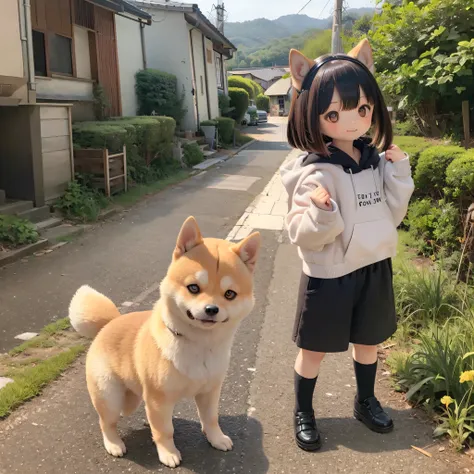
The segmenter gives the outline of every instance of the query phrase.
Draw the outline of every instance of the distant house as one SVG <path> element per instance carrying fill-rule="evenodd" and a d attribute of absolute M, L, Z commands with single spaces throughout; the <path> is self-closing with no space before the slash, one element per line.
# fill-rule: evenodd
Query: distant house
<path fill-rule="evenodd" d="M 151 26 L 144 29 L 146 48 L 146 67 L 156 69 L 176 75 L 179 93 L 184 92 L 184 106 L 187 110 L 182 126 L 185 130 L 196 131 L 200 122 L 219 116 L 218 94 L 222 93 L 227 94 L 227 86 L 225 61 L 232 58 L 236 48 L 202 13 L 196 4 L 188 4 L 162 0 L 134 0 L 135 5 L 150 14 L 152 18 Z"/>
<path fill-rule="evenodd" d="M 287 116 L 289 112 L 291 99 L 291 78 L 281 78 L 265 91 L 265 95 L 267 95 L 270 99 L 270 114 L 273 116 Z"/>
<path fill-rule="evenodd" d="M 286 68 L 280 67 L 271 67 L 267 68 L 243 69 L 235 69 L 228 72 L 228 75 L 237 75 L 242 77 L 251 79 L 260 84 L 263 89 L 266 90 L 273 84 L 280 79 L 287 73 Z"/>

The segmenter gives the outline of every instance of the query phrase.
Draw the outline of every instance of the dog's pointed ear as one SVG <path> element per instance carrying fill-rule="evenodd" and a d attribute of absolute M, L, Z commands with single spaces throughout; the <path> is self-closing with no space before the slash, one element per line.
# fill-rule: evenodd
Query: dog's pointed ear
<path fill-rule="evenodd" d="M 372 48 L 367 38 L 365 38 L 355 47 L 347 55 L 355 58 L 362 62 L 371 72 L 373 74 L 375 71 Z"/>
<path fill-rule="evenodd" d="M 314 65 L 314 61 L 309 59 L 300 52 L 294 49 L 291 49 L 289 55 L 289 61 L 292 80 L 292 83 L 296 90 L 300 90 L 304 79 L 313 65 Z"/>
<path fill-rule="evenodd" d="M 249 236 L 244 239 L 240 242 L 232 247 L 232 251 L 236 253 L 241 259 L 251 272 L 253 272 L 257 261 L 261 245 L 261 237 L 259 232 L 255 232 Z"/>
<path fill-rule="evenodd" d="M 193 248 L 203 243 L 203 239 L 199 228 L 195 218 L 191 216 L 184 223 L 180 231 L 177 241 L 175 250 L 173 256 L 175 260 L 188 252 Z"/>

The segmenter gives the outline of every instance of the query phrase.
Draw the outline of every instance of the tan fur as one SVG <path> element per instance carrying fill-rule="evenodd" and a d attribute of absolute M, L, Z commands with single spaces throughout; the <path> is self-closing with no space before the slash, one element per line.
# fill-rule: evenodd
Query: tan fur
<path fill-rule="evenodd" d="M 315 62 L 315 60 L 311 60 L 295 49 L 290 49 L 289 62 L 293 86 L 298 90 L 300 90 L 304 79 Z M 372 49 L 368 40 L 365 38 L 358 43 L 351 51 L 346 54 L 349 56 L 358 59 L 373 73 L 375 72 Z"/>
<path fill-rule="evenodd" d="M 132 313 L 121 315 L 109 299 L 86 286 L 78 290 L 70 305 L 70 320 L 81 333 L 88 336 L 97 334 L 87 355 L 86 368 L 87 384 L 92 402 L 98 414 L 106 451 L 115 456 L 122 456 L 127 450 L 117 431 L 117 423 L 121 415 L 131 415 L 144 399 L 146 411 L 161 462 L 170 467 L 177 467 L 181 461 L 181 455 L 174 445 L 172 417 L 174 407 L 182 398 L 195 397 L 203 431 L 213 447 L 225 451 L 232 449 L 232 441 L 222 431 L 218 423 L 218 406 L 222 384 L 229 364 L 232 341 L 239 324 L 253 309 L 253 272 L 260 245 L 259 233 L 253 234 L 238 244 L 216 239 L 203 239 L 194 218 L 189 218 L 182 227 L 168 272 L 161 285 L 161 296 L 152 311 Z M 220 307 L 214 324 L 201 321 L 209 317 L 203 310 L 208 304 Z M 192 295 L 186 286 L 195 284 L 201 285 L 201 294 Z M 225 298 L 225 290 L 237 291 L 238 295 L 232 302 Z M 222 280 L 233 286 L 222 288 Z M 186 312 L 191 311 L 193 320 Z"/>

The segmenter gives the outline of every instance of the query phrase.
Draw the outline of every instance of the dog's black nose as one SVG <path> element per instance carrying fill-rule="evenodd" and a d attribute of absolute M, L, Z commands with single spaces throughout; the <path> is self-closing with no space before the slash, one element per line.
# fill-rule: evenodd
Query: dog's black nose
<path fill-rule="evenodd" d="M 205 313 L 209 316 L 214 316 L 218 314 L 219 313 L 219 309 L 217 306 L 213 305 L 207 305 L 205 308 Z"/>

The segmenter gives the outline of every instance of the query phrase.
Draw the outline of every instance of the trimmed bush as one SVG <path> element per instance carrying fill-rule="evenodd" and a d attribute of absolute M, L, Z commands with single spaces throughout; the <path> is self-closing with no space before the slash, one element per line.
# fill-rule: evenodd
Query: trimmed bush
<path fill-rule="evenodd" d="M 261 86 L 254 81 L 250 79 L 237 76 L 233 75 L 228 78 L 229 87 L 243 89 L 247 91 L 251 100 L 256 100 L 257 96 L 263 92 Z"/>
<path fill-rule="evenodd" d="M 176 123 L 172 117 L 145 117 L 126 117 L 100 122 L 82 122 L 73 125 L 73 139 L 75 147 L 84 148 L 106 148 L 112 153 L 120 152 L 125 144 L 127 148 L 127 167 L 130 178 L 138 183 L 148 182 L 154 178 L 149 175 L 150 168 L 146 164 L 157 160 L 155 167 L 166 166 L 172 159 L 173 142 Z"/>
<path fill-rule="evenodd" d="M 433 146 L 423 151 L 420 155 L 414 176 L 415 185 L 418 192 L 426 195 L 441 196 L 446 180 L 446 171 L 450 163 L 456 158 L 465 153 L 463 148 L 456 146 Z"/>
<path fill-rule="evenodd" d="M 420 137 L 410 136 L 396 136 L 393 142 L 397 145 L 405 152 L 410 156 L 410 162 L 413 172 L 415 171 L 420 154 L 424 150 L 430 147 L 431 143 L 424 138 Z"/>
<path fill-rule="evenodd" d="M 39 235 L 34 225 L 30 221 L 9 215 L 0 215 L 0 244 L 4 244 L 13 247 L 34 243 L 38 241 Z"/>
<path fill-rule="evenodd" d="M 234 109 L 231 114 L 231 118 L 233 118 L 236 122 L 240 124 L 244 116 L 247 111 L 249 104 L 249 93 L 245 90 L 241 88 L 237 88 L 231 87 L 229 90 L 229 94 L 231 101 L 231 105 Z"/>
<path fill-rule="evenodd" d="M 139 107 L 138 111 L 139 115 L 151 115 L 154 113 L 158 115 L 172 117 L 179 125 L 187 110 L 183 109 L 184 93 L 179 94 L 177 88 L 177 79 L 175 75 L 152 69 L 147 69 L 138 72 L 136 75 L 136 93 Z"/>
<path fill-rule="evenodd" d="M 420 138 L 421 134 L 418 128 L 412 119 L 410 117 L 405 121 L 396 122 L 394 128 L 394 134 L 398 136 L 416 136 Z"/>
<path fill-rule="evenodd" d="M 463 198 L 471 201 L 474 196 L 474 150 L 469 150 L 453 160 L 446 170 L 446 183 L 448 188 L 447 192 L 455 198 Z"/>
<path fill-rule="evenodd" d="M 221 118 L 216 119 L 218 129 L 219 133 L 220 141 L 225 144 L 229 144 L 233 143 L 234 131 L 235 125 L 235 121 L 230 118 L 221 117 Z"/>
<path fill-rule="evenodd" d="M 188 167 L 192 167 L 200 163 L 204 160 L 204 155 L 200 147 L 197 143 L 185 143 L 183 146 L 183 158 L 184 162 Z"/>
<path fill-rule="evenodd" d="M 217 121 L 215 120 L 207 120 L 200 122 L 200 126 L 217 126 Z"/>
<path fill-rule="evenodd" d="M 222 93 L 219 93 L 218 98 L 219 106 L 219 110 L 221 115 L 226 117 L 227 116 L 231 113 L 233 109 L 230 105 L 230 98 L 229 96 Z"/>
<path fill-rule="evenodd" d="M 259 94 L 257 97 L 256 101 L 256 105 L 259 110 L 264 110 L 262 111 L 270 112 L 270 99 L 269 97 L 264 95 L 265 94 Z"/>

